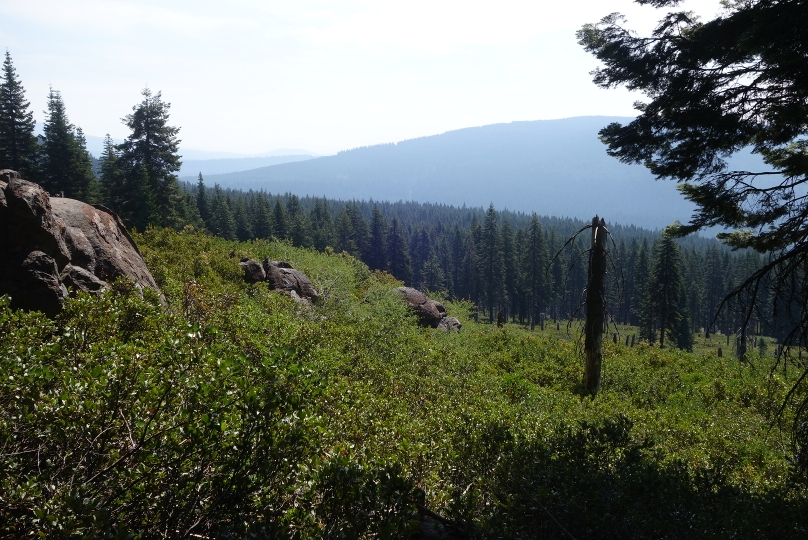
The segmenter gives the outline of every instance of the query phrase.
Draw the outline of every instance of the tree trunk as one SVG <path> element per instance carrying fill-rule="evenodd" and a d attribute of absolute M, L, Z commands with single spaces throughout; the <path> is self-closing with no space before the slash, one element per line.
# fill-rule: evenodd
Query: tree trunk
<path fill-rule="evenodd" d="M 592 221 L 592 238 L 590 254 L 589 274 L 586 292 L 585 352 L 585 370 L 583 380 L 583 384 L 587 393 L 594 395 L 598 392 L 601 380 L 602 350 L 602 341 L 605 322 L 605 296 L 604 281 L 606 270 L 606 243 L 608 234 L 604 219 L 599 220 L 597 214 Z"/>

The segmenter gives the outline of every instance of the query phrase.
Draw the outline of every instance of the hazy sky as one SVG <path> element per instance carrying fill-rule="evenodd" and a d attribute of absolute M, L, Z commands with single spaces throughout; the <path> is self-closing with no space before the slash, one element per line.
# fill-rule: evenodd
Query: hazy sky
<path fill-rule="evenodd" d="M 180 127 L 184 148 L 254 153 L 282 147 L 301 148 L 325 154 L 344 149 L 435 134 L 459 128 L 519 120 L 549 119 L 585 115 L 634 115 L 631 103 L 639 97 L 622 90 L 599 90 L 587 74 L 598 64 L 577 45 L 574 32 L 584 23 L 595 22 L 614 10 L 626 14 L 630 27 L 646 33 L 665 12 L 623 0 L 372 1 L 144 0 L 0 0 L 0 46 L 9 50 L 38 122 L 42 120 L 49 84 L 62 93 L 70 120 L 89 134 L 123 138 L 129 133 L 120 121 L 140 99 L 140 90 L 147 85 L 171 104 L 171 123 Z M 720 9 L 719 0 L 686 0 L 681 7 L 711 19 Z"/>

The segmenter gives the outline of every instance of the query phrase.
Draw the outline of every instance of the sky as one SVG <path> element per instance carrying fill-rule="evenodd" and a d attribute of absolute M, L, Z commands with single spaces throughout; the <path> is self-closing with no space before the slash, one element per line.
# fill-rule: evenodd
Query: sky
<path fill-rule="evenodd" d="M 140 91 L 147 86 L 171 104 L 170 123 L 180 127 L 181 148 L 253 154 L 284 148 L 304 149 L 324 155 L 351 148 L 427 136 L 461 128 L 505 122 L 593 115 L 635 116 L 632 104 L 643 96 L 620 89 L 598 89 L 588 73 L 599 64 L 578 45 L 574 31 L 615 11 L 626 15 L 628 27 L 646 35 L 665 11 L 622 0 L 373 1 L 145 0 L 0 0 L 0 46 L 8 50 L 39 124 L 43 119 L 49 87 L 61 92 L 70 121 L 90 135 L 124 138 L 129 132 L 120 120 L 141 100 Z M 685 0 L 678 9 L 690 10 L 709 20 L 721 11 L 719 0 Z"/>

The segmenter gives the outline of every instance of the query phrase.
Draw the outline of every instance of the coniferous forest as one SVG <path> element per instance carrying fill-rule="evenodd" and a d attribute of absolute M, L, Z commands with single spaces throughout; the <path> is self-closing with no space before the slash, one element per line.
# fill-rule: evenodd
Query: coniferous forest
<path fill-rule="evenodd" d="M 544 215 L 538 199 L 531 214 L 506 209 L 406 202 L 328 199 L 314 194 L 223 189 L 216 184 L 180 182 L 180 132 L 161 93 L 145 88 L 123 121 L 129 135 L 118 145 L 107 135 L 101 156 L 92 156 L 58 89 L 48 88 L 43 129 L 38 135 L 24 87 L 6 50 L 0 81 L 0 169 L 13 169 L 50 193 L 110 208 L 125 223 L 158 288 L 141 287 L 126 278 L 111 280 L 96 294 L 65 290 L 63 309 L 53 316 L 14 308 L 11 298 L 0 294 L 0 538 L 297 538 L 301 539 L 674 538 L 806 538 L 808 531 L 808 368 L 803 359 L 808 324 L 804 198 L 798 193 L 805 174 L 804 142 L 789 143 L 808 123 L 803 101 L 775 111 L 758 133 L 747 118 L 737 133 L 678 128 L 712 118 L 715 107 L 686 110 L 699 96 L 679 100 L 680 109 L 653 102 L 632 124 L 604 126 L 601 135 L 613 156 L 646 163 L 660 177 L 682 179 L 681 192 L 700 206 L 694 223 L 654 231 L 608 221 L 603 300 L 606 310 L 595 391 L 586 385 L 590 351 L 582 337 L 592 274 L 596 222 Z M 647 73 L 621 79 L 649 64 L 665 69 L 682 59 L 686 80 L 674 89 L 725 89 L 719 84 L 693 85 L 695 58 L 714 53 L 724 61 L 735 47 L 681 49 L 670 59 L 608 18 L 580 29 L 580 44 L 609 67 L 595 74 L 596 85 L 657 84 Z M 744 48 L 777 41 L 784 31 L 758 36 L 761 28 L 800 21 L 800 2 L 726 2 L 727 13 L 752 14 L 729 31 L 683 18 L 657 29 L 657 38 L 674 32 L 673 48 L 704 38 L 710 44 L 751 31 Z M 732 148 L 774 140 L 760 152 L 784 173 L 788 193 L 766 197 L 743 181 L 711 160 Z M 306 275 L 317 292 L 307 300 L 280 293 L 239 266 L 263 260 Z M 425 291 L 458 321 L 458 332 L 425 326 L 401 295 L 402 284 Z M 703 137 L 695 141 L 646 139 L 647 127 L 674 121 L 656 132 Z M 795 75 L 784 68 L 761 92 L 779 90 Z M 762 55 L 792 67 L 792 55 L 767 46 Z M 805 25 L 799 23 L 794 42 L 805 42 Z M 691 233 L 721 229 L 717 239 Z M 739 61 L 745 78 L 750 62 Z"/>
<path fill-rule="evenodd" d="M 123 120 L 131 134 L 118 146 L 107 135 L 103 154 L 96 159 L 87 152 L 81 128 L 70 123 L 59 91 L 50 88 L 44 134 L 36 138 L 32 116 L 10 56 L 6 51 L 2 88 L 5 114 L 0 141 L 6 140 L 4 166 L 17 169 L 53 193 L 93 203 L 101 203 L 118 213 L 127 225 L 140 231 L 150 226 L 180 228 L 191 226 L 229 240 L 274 239 L 290 242 L 293 246 L 345 252 L 363 261 L 372 269 L 388 272 L 408 285 L 425 290 L 445 292 L 451 298 L 470 300 L 478 309 L 480 320 L 494 321 L 498 316 L 532 327 L 583 317 L 581 295 L 586 282 L 585 242 L 566 243 L 585 223 L 577 220 L 504 211 L 409 202 L 339 201 L 299 194 L 243 191 L 206 186 L 200 172 L 197 185 L 179 184 L 176 173 L 181 165 L 179 128 L 170 125 L 169 108 L 160 95 L 144 88 L 141 100 Z M 674 345 L 691 349 L 690 333 L 736 333 L 741 312 L 729 305 L 717 310 L 725 296 L 762 264 L 761 256 L 750 250 L 732 252 L 714 240 L 695 236 L 672 242 L 655 233 L 627 225 L 609 224 L 613 240 L 607 290 L 607 306 L 613 322 L 640 327 L 642 339 L 665 342 L 660 330 L 664 326 Z M 787 322 L 755 316 L 747 324 L 757 334 L 779 338 L 789 333 Z M 663 306 L 655 304 L 655 292 L 662 287 L 671 288 Z M 659 315 L 664 311 L 673 313 L 666 325 Z M 665 268 L 675 269 L 670 275 L 660 272 Z"/>

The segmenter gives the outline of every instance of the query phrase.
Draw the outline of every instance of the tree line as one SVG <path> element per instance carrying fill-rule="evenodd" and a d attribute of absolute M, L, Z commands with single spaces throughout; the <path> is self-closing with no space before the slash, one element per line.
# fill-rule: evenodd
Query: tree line
<path fill-rule="evenodd" d="M 179 228 L 190 225 L 225 238 L 242 240 L 276 238 L 299 246 L 347 253 L 365 262 L 371 269 L 387 271 L 409 285 L 473 301 L 484 319 L 507 319 L 534 326 L 582 316 L 581 292 L 585 288 L 586 272 L 583 246 L 565 243 L 583 223 L 574 220 L 487 209 L 401 202 L 339 201 L 317 198 L 207 188 L 200 172 L 196 186 L 178 183 L 176 173 L 180 167 L 178 128 L 169 125 L 169 105 L 146 87 L 141 100 L 123 120 L 132 133 L 118 146 L 107 136 L 95 169 L 81 130 L 69 122 L 61 95 L 54 88 L 49 90 L 43 136 L 34 136 L 34 121 L 7 50 L 0 92 L 0 168 L 12 168 L 44 186 L 51 193 L 105 205 L 117 212 L 128 226 L 142 230 L 151 225 Z M 691 333 L 705 330 L 734 333 L 740 325 L 739 315 L 730 309 L 713 319 L 724 296 L 762 263 L 753 252 L 731 252 L 706 239 L 695 236 L 675 242 L 641 229 L 615 225 L 611 232 L 619 241 L 612 251 L 612 270 L 608 277 L 608 306 L 614 322 L 639 326 L 641 338 L 691 348 Z M 753 318 L 754 330 L 776 336 L 776 326 Z"/>
<path fill-rule="evenodd" d="M 41 136 L 35 134 L 35 122 L 21 82 L 13 65 L 10 53 L 6 50 L 0 82 L 0 168 L 17 170 L 25 179 L 41 184 L 51 195 L 75 198 L 86 202 L 104 204 L 119 214 L 127 225 L 143 229 L 148 225 L 180 227 L 187 223 L 197 221 L 196 206 L 179 188 L 176 173 L 180 166 L 178 128 L 168 125 L 170 104 L 163 102 L 159 91 L 155 95 L 146 87 L 142 92 L 142 99 L 122 121 L 132 131 L 122 144 L 115 145 L 107 134 L 103 154 L 98 161 L 88 152 L 83 131 L 69 121 L 64 101 L 58 89 L 49 88 L 46 115 Z"/>
<path fill-rule="evenodd" d="M 586 287 L 586 245 L 565 242 L 583 225 L 582 221 L 497 210 L 492 204 L 487 210 L 408 202 L 344 201 L 313 197 L 206 187 L 201 172 L 196 185 L 181 185 L 196 199 L 200 222 L 196 224 L 221 237 L 242 241 L 273 238 L 287 241 L 296 246 L 347 253 L 365 262 L 371 269 L 385 271 L 419 289 L 444 292 L 450 297 L 471 300 L 478 308 L 480 317 L 492 321 L 500 317 L 531 326 L 582 317 L 581 291 Z M 741 314 L 730 307 L 714 317 L 725 296 L 762 263 L 760 255 L 751 251 L 729 251 L 713 240 L 700 237 L 677 240 L 637 228 L 614 225 L 612 233 L 617 240 L 610 251 L 611 263 L 607 277 L 608 305 L 612 322 L 640 327 L 639 338 L 692 349 L 692 332 L 737 333 Z M 755 333 L 778 336 L 777 326 L 753 315 L 751 325 Z"/>

